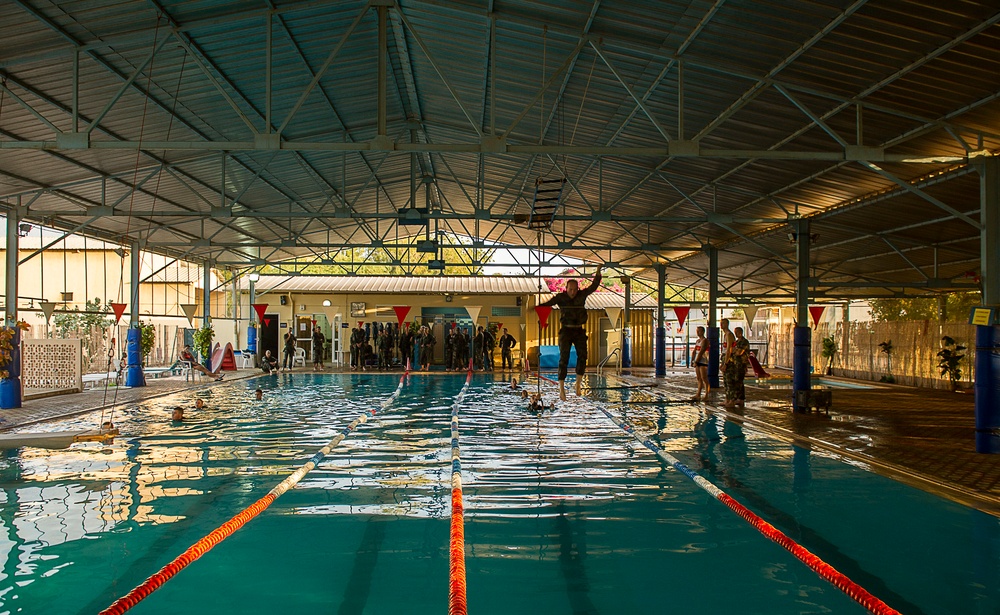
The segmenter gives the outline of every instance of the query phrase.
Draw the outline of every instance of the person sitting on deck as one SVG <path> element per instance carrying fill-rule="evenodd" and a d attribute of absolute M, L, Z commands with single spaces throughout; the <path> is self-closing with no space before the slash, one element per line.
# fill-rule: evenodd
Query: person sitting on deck
<path fill-rule="evenodd" d="M 222 380 L 224 376 L 221 372 L 221 364 L 219 370 L 215 372 L 211 372 L 205 367 L 199 363 L 192 353 L 190 345 L 185 345 L 180 354 L 180 360 L 190 363 L 191 368 L 213 378 L 217 381 Z"/>
<path fill-rule="evenodd" d="M 265 374 L 276 373 L 278 370 L 278 359 L 272 355 L 270 350 L 266 350 L 264 355 L 261 359 L 261 369 Z"/>

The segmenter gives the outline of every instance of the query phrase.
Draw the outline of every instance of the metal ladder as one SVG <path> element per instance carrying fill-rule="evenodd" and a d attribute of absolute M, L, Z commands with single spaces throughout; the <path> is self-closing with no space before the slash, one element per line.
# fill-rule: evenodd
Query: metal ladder
<path fill-rule="evenodd" d="M 536 179 L 535 191 L 528 223 L 529 229 L 547 229 L 551 227 L 556 212 L 559 206 L 563 190 L 567 180 L 563 178 L 550 180 Z"/>

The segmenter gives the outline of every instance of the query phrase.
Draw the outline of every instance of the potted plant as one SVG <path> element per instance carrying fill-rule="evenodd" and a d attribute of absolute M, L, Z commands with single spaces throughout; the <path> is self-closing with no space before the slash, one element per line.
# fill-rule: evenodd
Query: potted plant
<path fill-rule="evenodd" d="M 154 347 L 155 341 L 155 326 L 151 323 L 144 323 L 140 321 L 139 328 L 141 330 L 140 347 L 143 361 L 143 365 L 148 364 L 148 357 Z"/>
<path fill-rule="evenodd" d="M 211 360 L 210 354 L 211 350 L 211 345 L 214 338 L 214 330 L 211 325 L 205 325 L 193 333 L 194 348 L 199 352 L 206 367 L 211 370 L 211 366 L 209 364 Z"/>
<path fill-rule="evenodd" d="M 948 375 L 952 391 L 958 390 L 958 381 L 961 379 L 962 371 L 959 365 L 965 355 L 964 351 L 966 347 L 958 344 L 954 339 L 949 336 L 943 336 L 941 341 L 943 348 L 936 355 L 939 359 L 938 367 L 942 376 Z"/>
<path fill-rule="evenodd" d="M 878 344 L 880 351 L 886 355 L 886 374 L 880 378 L 880 382 L 890 383 L 894 383 L 894 378 L 891 372 L 891 355 L 893 348 L 891 340 L 887 340 Z"/>
<path fill-rule="evenodd" d="M 827 366 L 825 371 L 826 375 L 832 375 L 832 364 L 834 356 L 837 351 L 837 347 L 833 335 L 831 335 L 822 339 L 822 351 L 821 353 L 823 357 L 828 359 Z"/>
<path fill-rule="evenodd" d="M 20 360 L 19 348 L 20 338 L 20 332 L 28 330 L 29 326 L 24 320 L 16 322 L 12 325 L 0 327 L 0 408 L 17 408 L 21 406 L 21 384 L 18 378 L 19 369 L 15 371 L 14 377 L 12 377 L 11 370 L 15 363 Z"/>

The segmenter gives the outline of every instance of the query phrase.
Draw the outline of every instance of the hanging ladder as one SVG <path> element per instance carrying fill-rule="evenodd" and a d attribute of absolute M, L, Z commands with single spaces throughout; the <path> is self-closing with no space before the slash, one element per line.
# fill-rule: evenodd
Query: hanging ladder
<path fill-rule="evenodd" d="M 550 229 L 559 205 L 564 187 L 567 180 L 564 178 L 548 180 L 540 178 L 536 180 L 534 197 L 528 223 L 529 229 Z"/>

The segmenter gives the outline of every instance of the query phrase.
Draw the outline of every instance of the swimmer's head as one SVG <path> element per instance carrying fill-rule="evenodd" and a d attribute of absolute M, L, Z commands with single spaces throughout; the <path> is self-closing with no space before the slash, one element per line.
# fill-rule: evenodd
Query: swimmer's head
<path fill-rule="evenodd" d="M 184 413 L 183 408 L 179 407 L 175 407 L 172 411 L 171 416 L 171 421 L 182 421 L 184 418 Z"/>

